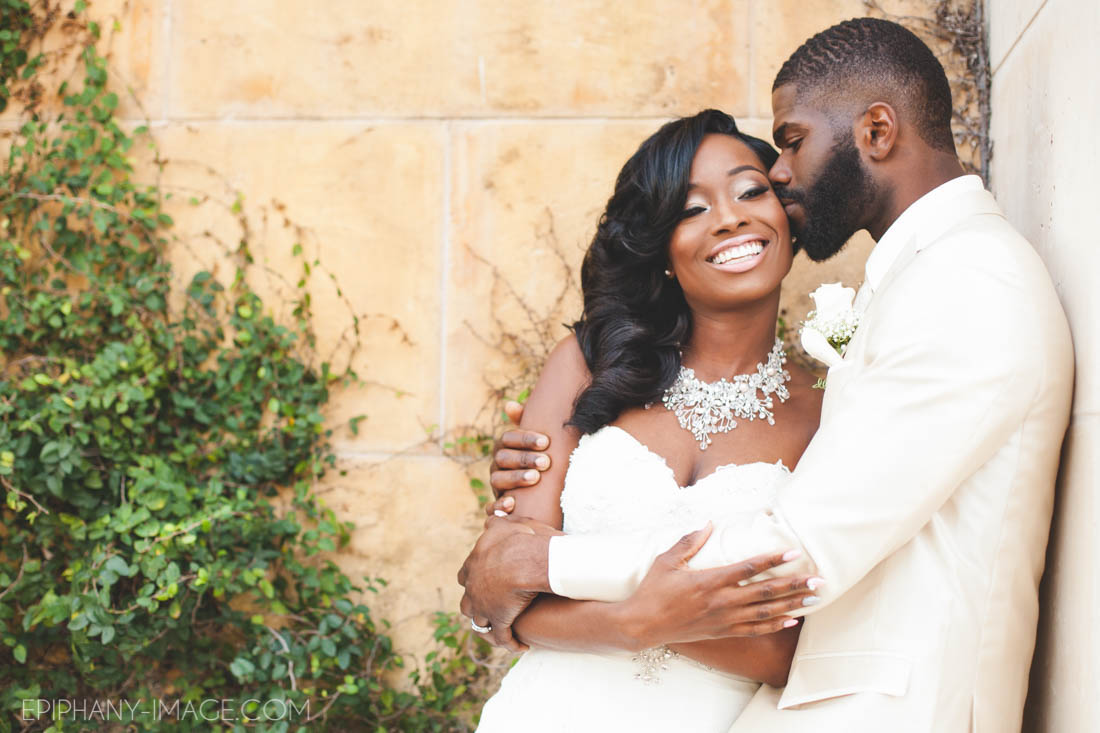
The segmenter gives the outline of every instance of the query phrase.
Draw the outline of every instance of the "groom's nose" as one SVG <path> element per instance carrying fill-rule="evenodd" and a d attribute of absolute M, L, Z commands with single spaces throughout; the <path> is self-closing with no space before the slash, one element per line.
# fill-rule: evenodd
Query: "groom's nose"
<path fill-rule="evenodd" d="M 784 155 L 782 153 L 770 170 L 768 176 L 773 185 L 778 186 L 786 186 L 790 184 L 792 180 L 791 171 L 789 166 L 786 162 Z"/>

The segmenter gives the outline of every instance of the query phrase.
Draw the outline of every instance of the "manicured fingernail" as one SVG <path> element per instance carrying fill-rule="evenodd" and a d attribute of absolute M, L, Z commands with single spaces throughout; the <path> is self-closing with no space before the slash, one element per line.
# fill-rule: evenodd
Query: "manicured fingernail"
<path fill-rule="evenodd" d="M 537 468 L 544 470 L 548 468 L 550 463 L 548 456 L 538 456 L 535 461 Z"/>
<path fill-rule="evenodd" d="M 820 602 L 820 598 L 816 596 L 808 596 L 803 598 L 802 603 L 803 606 L 810 606 L 815 605 Z"/>
<path fill-rule="evenodd" d="M 524 480 L 529 482 L 533 482 L 537 481 L 539 476 L 538 472 L 533 470 L 529 470 L 524 473 Z"/>
<path fill-rule="evenodd" d="M 539 449 L 545 449 L 548 445 L 548 438 L 544 436 L 539 436 L 535 441 L 535 447 Z"/>
<path fill-rule="evenodd" d="M 812 591 L 816 591 L 820 587 L 826 583 L 822 578 L 817 577 L 813 577 L 808 580 L 806 584 L 807 588 Z"/>
<path fill-rule="evenodd" d="M 790 628 L 797 625 L 799 623 L 798 619 L 792 618 L 783 623 L 783 628 Z"/>
<path fill-rule="evenodd" d="M 499 517 L 507 517 L 508 513 L 502 510 L 498 509 L 494 511 L 494 516 Z"/>
<path fill-rule="evenodd" d="M 782 560 L 785 562 L 789 562 L 801 557 L 801 551 L 797 549 L 793 549 L 788 551 L 782 555 Z"/>
<path fill-rule="evenodd" d="M 515 501 L 513 497 L 509 496 L 502 499 L 502 505 L 506 507 L 510 508 L 514 507 Z"/>

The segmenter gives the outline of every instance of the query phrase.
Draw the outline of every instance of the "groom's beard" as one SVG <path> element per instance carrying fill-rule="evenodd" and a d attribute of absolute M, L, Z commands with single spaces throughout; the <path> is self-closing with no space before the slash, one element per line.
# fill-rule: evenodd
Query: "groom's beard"
<path fill-rule="evenodd" d="M 782 201 L 799 203 L 803 211 L 803 223 L 799 230 L 792 229 L 797 244 L 813 261 L 824 261 L 839 252 L 850 237 L 861 228 L 859 221 L 876 199 L 876 187 L 860 158 L 850 131 L 845 131 L 834 144 L 829 158 L 817 179 L 807 191 L 776 186 L 776 193 Z"/>

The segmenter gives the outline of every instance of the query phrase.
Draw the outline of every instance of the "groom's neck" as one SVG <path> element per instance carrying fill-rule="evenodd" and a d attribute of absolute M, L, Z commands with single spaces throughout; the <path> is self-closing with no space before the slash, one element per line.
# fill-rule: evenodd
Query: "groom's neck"
<path fill-rule="evenodd" d="M 913 151 L 903 160 L 894 161 L 890 169 L 882 172 L 879 182 L 885 200 L 880 208 L 880 215 L 866 227 L 874 240 L 878 241 L 885 232 L 913 203 L 944 183 L 966 174 L 960 162 L 954 154 L 943 153 L 926 148 Z"/>

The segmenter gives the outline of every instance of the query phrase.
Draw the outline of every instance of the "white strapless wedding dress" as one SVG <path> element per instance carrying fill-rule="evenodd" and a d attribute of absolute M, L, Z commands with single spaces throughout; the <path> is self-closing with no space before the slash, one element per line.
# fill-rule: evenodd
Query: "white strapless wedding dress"
<path fill-rule="evenodd" d="M 499 692 L 485 704 L 478 733 L 507 733 L 660 732 L 725 733 L 759 687 L 757 682 L 720 672 L 659 647 L 639 654 L 590 654 L 533 648 L 523 655 L 503 679 Z M 607 426 L 582 438 L 571 456 L 561 499 L 565 533 L 628 532 L 673 526 L 685 533 L 699 529 L 710 519 L 760 511 L 771 504 L 776 487 L 789 473 L 782 463 L 726 464 L 689 487 L 680 487 L 665 460 L 618 426 Z"/>

